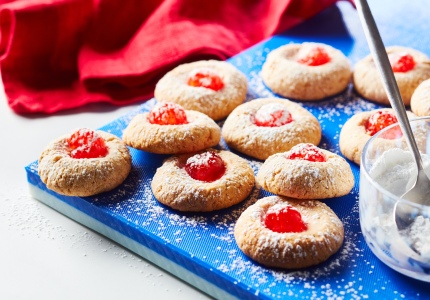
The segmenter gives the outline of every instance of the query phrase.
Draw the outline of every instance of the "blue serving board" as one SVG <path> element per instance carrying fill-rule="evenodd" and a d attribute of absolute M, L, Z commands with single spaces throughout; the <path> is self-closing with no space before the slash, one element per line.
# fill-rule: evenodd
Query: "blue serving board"
<path fill-rule="evenodd" d="M 242 203 L 231 208 L 209 213 L 183 213 L 175 211 L 157 202 L 152 193 L 150 186 L 155 171 L 167 156 L 157 155 L 131 149 L 133 169 L 124 183 L 111 192 L 85 198 L 61 196 L 47 189 L 37 174 L 37 160 L 26 167 L 30 191 L 34 197 L 69 217 L 110 238 L 200 289 L 215 298 L 264 299 L 298 298 L 313 299 L 363 299 L 379 297 L 383 299 L 425 299 L 430 297 L 430 284 L 409 278 L 390 269 L 376 258 L 365 243 L 359 226 L 358 193 L 359 167 L 350 163 L 357 183 L 349 195 L 325 201 L 341 219 L 345 228 L 345 239 L 342 248 L 326 262 L 311 268 L 290 271 L 266 268 L 248 259 L 236 245 L 233 233 L 235 222 L 243 210 L 259 199 L 270 194 L 256 187 L 249 198 Z M 369 52 L 356 12 L 349 3 L 339 3 L 291 30 L 267 40 L 232 58 L 228 61 L 246 74 L 249 82 L 248 101 L 255 98 L 275 96 L 264 85 L 260 76 L 261 67 L 270 51 L 286 43 L 312 41 L 329 44 L 341 50 L 349 58 L 352 65 Z M 425 0 L 409 2 L 384 0 L 369 2 L 386 45 L 402 45 L 415 48 L 430 55 L 430 11 Z M 340 154 L 338 144 L 340 130 L 345 121 L 357 112 L 374 109 L 381 106 L 360 98 L 350 86 L 345 92 L 332 98 L 316 102 L 298 102 L 314 114 L 321 123 L 323 136 L 320 147 Z M 120 137 L 124 129 L 134 115 L 151 109 L 156 100 L 152 99 L 133 111 L 101 128 Z M 263 162 L 247 158 L 255 174 Z M 219 148 L 228 149 L 227 145 L 222 141 Z"/>

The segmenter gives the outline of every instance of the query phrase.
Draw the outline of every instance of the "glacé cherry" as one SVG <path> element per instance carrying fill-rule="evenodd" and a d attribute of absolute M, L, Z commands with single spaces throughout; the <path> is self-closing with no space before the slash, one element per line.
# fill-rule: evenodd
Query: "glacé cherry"
<path fill-rule="evenodd" d="M 279 210 L 268 212 L 265 217 L 264 222 L 265 226 L 269 229 L 275 232 L 282 233 L 299 233 L 307 230 L 307 225 L 302 219 L 301 215 L 299 211 L 290 206 L 287 206 Z"/>
<path fill-rule="evenodd" d="M 325 49 L 320 46 L 316 46 L 312 48 L 305 48 L 299 51 L 298 55 L 297 62 L 303 64 L 310 66 L 319 66 L 327 63 L 331 61 L 331 59 L 329 55 Z"/>
<path fill-rule="evenodd" d="M 224 83 L 220 76 L 219 76 L 212 71 L 210 70 L 199 70 L 195 72 L 188 78 L 188 80 L 187 84 L 190 86 L 197 87 L 202 87 L 214 90 L 214 91 L 218 91 L 222 89 L 224 87 Z"/>
<path fill-rule="evenodd" d="M 224 174 L 226 170 L 225 163 L 219 155 L 213 151 L 208 151 L 199 154 L 195 154 L 195 155 L 188 158 L 185 165 L 185 170 L 193 179 L 206 182 L 212 182 L 221 178 Z"/>
<path fill-rule="evenodd" d="M 81 128 L 71 134 L 66 141 L 70 150 L 70 156 L 75 159 L 90 158 L 96 158 L 105 157 L 108 153 L 108 148 L 105 143 L 104 139 L 94 131 L 86 128 Z"/>
<path fill-rule="evenodd" d="M 372 114 L 367 121 L 365 126 L 368 134 L 372 136 L 381 130 L 385 128 L 390 125 L 394 124 L 398 122 L 397 118 L 393 112 L 381 110 Z M 399 127 L 396 129 L 392 130 L 383 137 L 389 139 L 393 139 L 401 137 L 402 133 Z"/>
<path fill-rule="evenodd" d="M 403 73 L 407 72 L 411 70 L 415 67 L 416 63 L 414 59 L 409 53 L 403 52 L 401 53 L 392 53 L 388 55 L 393 72 L 403 72 Z"/>
<path fill-rule="evenodd" d="M 262 106 L 256 113 L 254 118 L 254 122 L 257 126 L 270 127 L 278 127 L 289 123 L 293 121 L 292 117 L 286 107 L 278 103 L 271 103 Z"/>
<path fill-rule="evenodd" d="M 326 158 L 324 154 L 319 148 L 314 145 L 307 143 L 305 144 L 301 144 L 294 146 L 289 152 L 288 150 L 287 158 L 289 159 L 293 159 L 306 160 L 314 162 L 325 162 Z"/>
<path fill-rule="evenodd" d="M 166 125 L 177 125 L 188 124 L 187 116 L 184 109 L 179 104 L 168 102 L 163 102 L 165 103 L 158 104 L 150 111 L 148 116 L 148 120 L 151 124 Z"/>

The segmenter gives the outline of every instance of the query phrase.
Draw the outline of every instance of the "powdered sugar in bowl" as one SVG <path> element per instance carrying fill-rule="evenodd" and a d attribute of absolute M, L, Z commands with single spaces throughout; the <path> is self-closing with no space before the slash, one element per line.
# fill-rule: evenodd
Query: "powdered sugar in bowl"
<path fill-rule="evenodd" d="M 399 198 L 402 194 L 410 188 L 417 173 L 416 166 L 398 125 L 392 125 L 375 134 L 367 143 L 363 150 L 360 168 L 360 190 L 359 201 L 360 223 L 365 240 L 372 251 L 380 260 L 393 269 L 408 276 L 425 281 L 430 282 L 430 206 L 422 206 Z M 430 173 L 430 117 L 414 119 L 410 123 L 419 149 L 422 154 L 425 172 L 429 177 Z M 398 231 L 394 222 L 393 213 L 394 207 L 397 201 L 401 201 L 412 210 L 418 213 L 412 225 L 403 231 Z M 404 240 L 408 239 L 416 251 L 412 251 Z M 413 258 L 419 257 L 417 253 L 421 254 L 419 261 Z"/>

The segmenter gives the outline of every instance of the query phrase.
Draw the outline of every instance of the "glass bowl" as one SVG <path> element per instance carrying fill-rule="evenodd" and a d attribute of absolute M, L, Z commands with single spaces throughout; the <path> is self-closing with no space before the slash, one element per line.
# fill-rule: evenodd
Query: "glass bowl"
<path fill-rule="evenodd" d="M 359 212 L 361 229 L 367 244 L 373 253 L 384 263 L 393 269 L 403 274 L 423 281 L 430 282 L 430 206 L 422 206 L 400 198 L 403 193 L 413 184 L 417 171 L 414 161 L 398 125 L 394 124 L 382 130 L 373 136 L 366 144 L 362 152 L 360 168 Z M 426 174 L 430 176 L 430 117 L 425 117 L 409 121 L 423 159 Z M 412 226 L 403 231 L 398 232 L 394 219 L 394 207 L 399 200 L 402 207 L 406 207 L 423 215 L 416 218 Z M 405 241 L 407 238 L 411 242 L 416 251 L 412 250 Z"/>

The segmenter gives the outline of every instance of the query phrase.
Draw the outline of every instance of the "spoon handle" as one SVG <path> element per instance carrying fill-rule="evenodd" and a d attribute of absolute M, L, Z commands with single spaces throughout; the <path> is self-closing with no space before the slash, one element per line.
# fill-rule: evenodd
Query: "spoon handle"
<path fill-rule="evenodd" d="M 413 133 L 407 116 L 405 107 L 400 94 L 397 83 L 392 70 L 386 51 L 370 9 L 366 0 L 356 0 L 355 2 L 360 20 L 373 57 L 378 70 L 383 82 L 384 87 L 391 104 L 395 111 L 401 128 L 406 137 L 409 148 L 413 154 L 414 159 L 419 169 L 423 170 L 423 163 L 415 140 L 413 137 Z"/>

